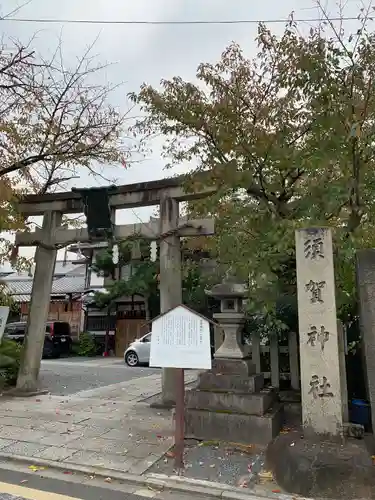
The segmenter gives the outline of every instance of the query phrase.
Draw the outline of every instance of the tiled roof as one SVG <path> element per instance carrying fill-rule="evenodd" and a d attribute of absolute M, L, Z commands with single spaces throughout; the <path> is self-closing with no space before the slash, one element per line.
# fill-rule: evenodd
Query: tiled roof
<path fill-rule="evenodd" d="M 68 275 L 78 275 L 83 276 L 85 275 L 86 265 L 79 261 L 66 261 L 64 264 L 64 261 L 57 261 L 55 266 L 54 277 L 60 277 Z M 14 271 L 2 277 L 2 281 L 28 281 L 28 280 L 32 281 L 32 278 L 27 271 L 18 272 L 13 270 Z"/>
<path fill-rule="evenodd" d="M 26 302 L 30 302 L 31 298 L 31 295 L 27 295 L 21 294 L 23 295 L 13 295 L 12 298 L 16 303 Z"/>
<path fill-rule="evenodd" d="M 85 288 L 85 278 L 86 266 L 83 264 L 74 264 L 74 262 L 56 262 L 55 275 L 52 284 L 51 296 L 79 293 L 83 292 Z M 19 273 L 15 271 L 9 275 L 4 276 L 0 278 L 0 283 L 4 284 L 13 298 L 17 302 L 29 302 L 31 297 L 33 278 L 26 272 Z"/>
<path fill-rule="evenodd" d="M 11 295 L 18 294 L 31 294 L 32 284 L 32 280 L 31 278 L 27 280 L 11 280 L 7 279 L 3 281 L 10 292 Z"/>
<path fill-rule="evenodd" d="M 52 286 L 52 290 L 51 295 L 57 295 L 71 293 L 82 293 L 85 289 L 85 276 L 67 276 L 53 281 Z"/>
<path fill-rule="evenodd" d="M 51 295 L 62 295 L 70 293 L 80 293 L 84 291 L 85 279 L 83 276 L 68 276 L 53 280 L 52 286 Z M 11 295 L 31 295 L 32 287 L 32 281 L 31 279 L 27 281 L 6 281 L 5 284 L 9 291 Z"/>

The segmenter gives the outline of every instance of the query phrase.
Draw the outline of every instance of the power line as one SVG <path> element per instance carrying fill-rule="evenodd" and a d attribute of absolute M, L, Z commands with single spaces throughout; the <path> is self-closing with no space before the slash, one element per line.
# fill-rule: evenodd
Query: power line
<path fill-rule="evenodd" d="M 224 20 L 186 20 L 168 21 L 124 20 L 110 20 L 78 19 L 36 18 L 0 18 L 1 21 L 24 23 L 62 24 L 78 24 L 101 25 L 229 25 L 252 24 L 256 24 L 263 23 L 267 24 L 286 23 L 292 20 L 290 19 L 282 19 L 254 20 L 250 19 Z M 311 18 L 293 19 L 293 22 L 304 22 L 309 23 L 329 21 L 330 22 L 354 21 L 359 19 L 356 17 L 333 17 L 331 18 Z"/>

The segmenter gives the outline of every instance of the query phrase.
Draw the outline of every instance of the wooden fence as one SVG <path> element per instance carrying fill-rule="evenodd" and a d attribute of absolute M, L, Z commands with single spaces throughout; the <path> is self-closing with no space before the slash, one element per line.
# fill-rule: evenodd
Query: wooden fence
<path fill-rule="evenodd" d="M 280 345 L 276 336 L 272 336 L 269 340 L 268 345 L 262 345 L 260 336 L 255 333 L 252 334 L 252 345 L 246 346 L 248 352 L 256 366 L 256 371 L 263 374 L 265 379 L 270 380 L 272 386 L 276 388 L 280 387 L 280 380 L 290 380 L 290 385 L 291 389 L 300 390 L 300 376 L 299 359 L 298 338 L 296 332 L 290 332 L 288 336 L 288 345 Z"/>
<path fill-rule="evenodd" d="M 271 337 L 266 343 L 257 333 L 253 332 L 251 336 L 252 344 L 244 346 L 247 353 L 252 359 L 256 366 L 257 373 L 263 373 L 265 379 L 270 381 L 271 385 L 276 388 L 280 388 L 280 381 L 290 381 L 290 388 L 296 390 L 300 390 L 300 377 L 299 356 L 298 335 L 294 332 L 288 333 L 288 345 L 280 345 L 276 336 Z M 215 330 L 215 349 L 217 350 L 223 340 L 223 332 L 219 328 Z"/>

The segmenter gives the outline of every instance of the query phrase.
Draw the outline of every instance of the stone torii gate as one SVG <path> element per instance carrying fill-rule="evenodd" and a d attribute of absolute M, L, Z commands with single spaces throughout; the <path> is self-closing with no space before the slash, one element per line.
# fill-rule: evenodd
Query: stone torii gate
<path fill-rule="evenodd" d="M 181 250 L 179 238 L 214 234 L 214 219 L 192 220 L 179 220 L 179 203 L 204 197 L 215 192 L 211 190 L 188 193 L 182 188 L 183 178 L 169 178 L 155 181 L 96 189 L 98 195 L 105 193 L 108 211 L 112 226 L 113 240 L 118 241 L 135 235 L 152 240 L 160 239 L 160 308 L 162 313 L 182 303 Z M 61 226 L 62 215 L 82 213 L 86 210 L 82 191 L 74 191 L 67 192 L 27 196 L 20 202 L 19 210 L 26 218 L 32 216 L 43 216 L 43 227 L 32 232 L 17 232 L 15 243 L 18 246 L 36 246 L 35 261 L 35 269 L 28 320 L 28 334 L 25 340 L 23 360 L 17 383 L 17 391 L 22 392 L 31 392 L 37 389 L 42 352 L 57 250 L 70 244 L 106 240 L 105 234 L 93 236 L 90 228 L 76 229 L 67 229 Z M 160 219 L 149 223 L 115 226 L 115 209 L 126 209 L 154 205 L 160 205 Z M 175 401 L 174 369 L 164 369 L 162 377 L 162 404 L 169 405 Z M 86 213 L 87 222 L 90 216 Z"/>

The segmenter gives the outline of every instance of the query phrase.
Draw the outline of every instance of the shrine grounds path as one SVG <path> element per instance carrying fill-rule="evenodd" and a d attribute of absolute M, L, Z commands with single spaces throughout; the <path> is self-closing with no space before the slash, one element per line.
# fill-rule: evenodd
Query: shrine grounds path
<path fill-rule="evenodd" d="M 211 451 L 203 447 L 193 449 L 195 465 L 185 477 L 176 477 L 173 467 L 173 456 L 168 453 L 173 444 L 174 424 L 172 410 L 150 408 L 150 402 L 158 400 L 161 389 L 161 370 L 126 367 L 120 359 L 63 359 L 43 362 L 40 379 L 42 389 L 48 389 L 49 393 L 26 398 L 9 397 L 5 394 L 0 397 L 0 500 L 70 500 L 76 498 L 83 500 L 118 500 L 138 500 L 143 497 L 176 500 L 219 498 L 230 500 L 256 499 L 260 497 L 286 500 L 289 496 L 276 494 L 269 487 L 239 489 L 237 480 L 229 484 L 201 472 L 207 467 L 210 472 L 224 464 L 227 476 L 238 475 L 242 466 L 247 471 L 249 459 L 242 456 L 238 465 L 236 456 L 229 454 L 222 465 L 222 451 L 214 450 L 215 456 L 201 457 Z M 186 371 L 185 383 L 190 386 L 197 378 L 197 371 Z"/>
<path fill-rule="evenodd" d="M 150 399 L 161 392 L 161 371 L 144 368 L 128 368 L 116 359 L 101 358 L 95 360 L 77 361 L 69 359 L 43 362 L 40 378 L 41 388 L 46 389 L 51 393 L 25 398 L 6 397 L 6 392 L 0 399 L 0 456 L 11 459 L 31 459 L 30 464 L 44 460 L 53 462 L 74 470 L 75 466 L 84 466 L 141 475 L 173 446 L 173 423 L 171 410 L 157 410 L 150 407 Z M 194 381 L 198 373 L 191 371 L 185 374 L 186 383 Z"/>
<path fill-rule="evenodd" d="M 131 368 L 125 365 L 124 361 L 120 358 L 77 358 L 64 358 L 57 360 L 43 360 L 40 375 L 40 384 L 41 388 L 47 389 L 51 394 L 63 396 L 74 394 L 81 391 L 103 387 L 114 384 L 128 381 L 160 373 L 160 370 L 141 367 Z"/>

